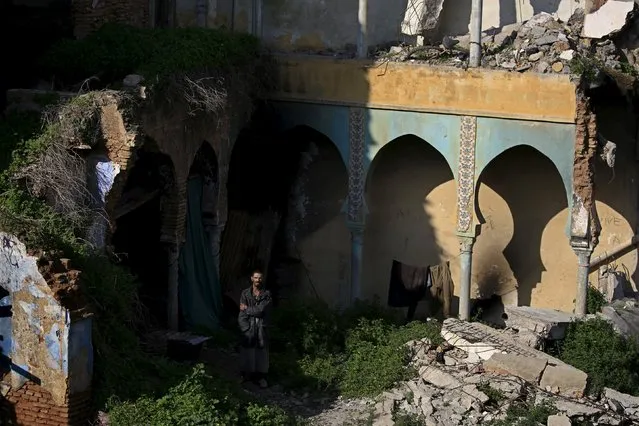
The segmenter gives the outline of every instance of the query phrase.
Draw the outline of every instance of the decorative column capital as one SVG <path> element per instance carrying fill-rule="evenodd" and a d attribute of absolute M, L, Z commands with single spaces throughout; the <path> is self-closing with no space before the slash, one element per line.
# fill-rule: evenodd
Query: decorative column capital
<path fill-rule="evenodd" d="M 475 242 L 475 238 L 466 236 L 458 236 L 460 251 L 462 253 L 472 253 L 474 244 Z"/>

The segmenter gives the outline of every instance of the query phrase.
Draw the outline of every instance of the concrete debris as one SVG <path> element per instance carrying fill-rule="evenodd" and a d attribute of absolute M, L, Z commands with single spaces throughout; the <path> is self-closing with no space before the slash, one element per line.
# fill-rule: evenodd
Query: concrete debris
<path fill-rule="evenodd" d="M 598 39 L 611 35 L 620 31 L 626 25 L 628 16 L 633 10 L 635 3 L 633 0 L 609 0 L 597 10 L 585 16 L 582 35 L 584 37 Z"/>
<path fill-rule="evenodd" d="M 403 34 L 415 36 L 416 35 L 427 35 L 437 29 L 439 21 L 440 14 L 443 9 L 444 0 L 408 0 L 405 13 L 401 26 L 401 30 Z"/>
<path fill-rule="evenodd" d="M 531 332 L 546 340 L 560 340 L 564 338 L 568 326 L 573 320 L 574 315 L 556 310 L 521 306 L 504 306 L 504 321 L 506 326 L 514 329 L 520 332 L 525 331 Z"/>
<path fill-rule="evenodd" d="M 608 75 L 626 90 L 635 86 L 635 78 L 630 69 L 635 66 L 639 72 L 639 19 L 635 19 L 633 9 L 635 2 L 631 0 L 609 0 L 599 9 L 586 15 L 582 9 L 577 9 L 568 21 L 564 22 L 547 13 L 540 13 L 523 23 L 507 25 L 499 29 L 490 29 L 483 32 L 482 37 L 483 52 L 482 67 L 509 70 L 515 72 L 529 72 L 580 75 L 587 75 L 591 88 L 603 83 L 604 75 Z M 379 59 L 385 60 L 418 62 L 436 65 L 445 65 L 463 68 L 467 66 L 470 37 L 466 35 L 454 37 L 459 42 L 454 46 L 450 43 L 419 46 L 393 46 L 390 51 L 382 52 Z M 439 8 L 433 7 L 432 11 L 439 17 Z M 441 1 L 432 0 L 437 6 Z M 451 50 L 446 45 L 453 46 Z"/>
<path fill-rule="evenodd" d="M 522 356 L 496 353 L 489 359 L 483 362 L 483 367 L 486 372 L 516 376 L 521 378 L 528 382 L 537 384 L 541 378 L 542 374 L 546 368 L 547 364 L 547 360 Z"/>
<path fill-rule="evenodd" d="M 639 304 L 635 299 L 627 299 L 617 300 L 604 307 L 599 315 L 612 323 L 617 331 L 625 337 L 632 337 L 639 340 Z"/>
<path fill-rule="evenodd" d="M 564 415 L 553 415 L 548 418 L 547 422 L 547 426 L 571 426 L 572 424 L 570 418 Z"/>
<path fill-rule="evenodd" d="M 492 348 L 492 354 L 487 360 L 480 360 L 486 351 L 473 352 L 486 336 L 478 333 L 476 340 L 469 340 L 467 335 L 451 328 L 465 326 L 475 330 L 476 323 L 468 323 L 456 320 L 447 322 L 446 330 L 441 333 L 450 337 L 453 333 L 458 337 L 457 346 L 447 346 L 445 355 L 456 362 L 447 365 L 437 361 L 439 348 L 426 339 L 413 341 L 407 344 L 411 357 L 410 366 L 419 366 L 419 377 L 397 384 L 395 388 L 380 395 L 375 402 L 372 411 L 361 410 L 361 420 L 372 420 L 372 425 L 387 426 L 394 425 L 397 414 L 402 413 L 420 418 L 420 424 L 462 426 L 479 425 L 505 419 L 507 410 L 513 402 L 525 400 L 530 405 L 549 403 L 559 410 L 557 414 L 549 417 L 547 425 L 560 426 L 574 424 L 622 424 L 623 420 L 639 421 L 639 398 L 606 389 L 601 400 L 597 401 L 583 397 L 586 374 L 566 364 L 558 365 L 553 362 L 553 358 L 533 349 L 523 347 L 519 349 L 515 343 L 510 343 L 509 349 L 520 350 L 528 355 L 503 353 L 505 348 L 495 340 L 483 342 L 483 346 Z M 480 358 L 477 368 L 471 368 L 470 357 L 474 362 Z"/>

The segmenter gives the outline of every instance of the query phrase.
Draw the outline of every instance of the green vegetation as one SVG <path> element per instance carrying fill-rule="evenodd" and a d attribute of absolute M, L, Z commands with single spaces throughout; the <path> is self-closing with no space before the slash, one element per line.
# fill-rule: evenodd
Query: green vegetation
<path fill-rule="evenodd" d="M 595 314 L 601 312 L 601 309 L 607 304 L 606 299 L 603 293 L 602 293 L 596 288 L 590 285 L 589 284 L 587 295 L 587 314 Z"/>
<path fill-rule="evenodd" d="M 567 363 L 587 373 L 589 377 L 589 391 L 595 394 L 599 393 L 604 387 L 609 387 L 628 394 L 639 395 L 639 346 L 636 341 L 627 339 L 615 332 L 613 325 L 601 318 L 596 318 L 572 323 L 569 327 L 564 342 L 559 348 L 559 357 Z"/>
<path fill-rule="evenodd" d="M 47 107 L 44 114 L 11 112 L 0 124 L 0 229 L 19 237 L 28 249 L 51 258 L 68 257 L 82 273 L 80 297 L 88 302 L 94 314 L 93 344 L 95 349 L 93 386 L 96 408 L 109 411 L 112 425 L 190 425 L 201 424 L 275 426 L 293 425 L 297 422 L 280 410 L 250 401 L 235 387 L 216 377 L 209 377 L 201 366 L 193 368 L 162 358 L 150 356 L 142 351 L 138 337 L 145 324 L 145 308 L 137 301 L 137 280 L 113 259 L 93 251 L 84 240 L 87 223 L 97 212 L 92 209 L 84 171 L 84 160 L 70 149 L 79 143 L 95 147 L 102 143 L 97 113 L 107 97 L 123 96 L 117 101 L 127 101 L 126 94 L 110 91 L 85 93 L 64 104 L 51 106 L 60 99 L 56 96 L 39 96 L 35 103 Z M 113 83 L 130 73 L 140 73 L 146 78 L 147 84 L 169 102 L 191 102 L 206 113 L 232 99 L 234 88 L 239 90 L 237 97 L 249 100 L 255 96 L 268 73 L 255 71 L 263 62 L 257 40 L 250 36 L 198 29 L 147 30 L 109 24 L 82 41 L 65 41 L 55 46 L 41 61 L 43 72 L 53 74 L 62 88 L 95 76 L 100 80 L 99 87 L 118 87 Z M 124 111 L 126 118 L 133 118 L 135 105 L 120 102 L 118 106 L 132 109 Z M 184 86 L 188 78 L 192 78 L 196 85 Z M 183 92 L 177 93 L 170 88 L 178 88 Z"/>
<path fill-rule="evenodd" d="M 66 40 L 54 46 L 42 60 L 42 65 L 47 72 L 64 81 L 75 83 L 92 76 L 99 76 L 102 81 L 115 81 L 131 73 L 141 74 L 150 82 L 182 73 L 194 71 L 207 71 L 216 75 L 235 68 L 250 67 L 252 62 L 260 58 L 260 47 L 258 39 L 250 35 L 236 33 L 232 34 L 223 30 L 196 28 L 157 29 L 137 28 L 115 23 L 109 23 L 82 40 Z"/>
<path fill-rule="evenodd" d="M 557 413 L 557 409 L 551 404 L 546 402 L 539 405 L 528 404 L 524 402 L 517 402 L 510 405 L 506 413 L 506 418 L 501 420 L 493 421 L 489 426 L 536 426 L 540 424 L 546 424 L 548 417 Z"/>
<path fill-rule="evenodd" d="M 376 303 L 370 304 L 359 303 L 341 314 L 318 301 L 280 306 L 275 312 L 272 335 L 272 354 L 273 372 L 285 386 L 307 388 L 311 390 L 333 391 L 348 396 L 374 396 L 414 373 L 407 367 L 409 353 L 404 344 L 411 340 L 427 337 L 434 342 L 440 342 L 439 324 L 432 322 L 415 322 L 401 326 L 396 316 Z"/>

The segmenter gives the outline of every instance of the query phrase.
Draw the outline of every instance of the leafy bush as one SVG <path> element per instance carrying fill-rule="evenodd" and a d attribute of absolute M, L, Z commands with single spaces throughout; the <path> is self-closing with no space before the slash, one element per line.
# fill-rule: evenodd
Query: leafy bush
<path fill-rule="evenodd" d="M 376 303 L 360 303 L 340 313 L 321 302 L 309 302 L 280 307 L 275 311 L 273 325 L 273 371 L 285 385 L 336 391 L 348 396 L 373 396 L 393 386 L 398 381 L 406 378 L 412 373 L 407 369 L 408 353 L 404 344 L 411 340 L 427 337 L 436 342 L 440 341 L 438 326 L 432 323 L 415 322 L 401 327 L 398 316 Z"/>
<path fill-rule="evenodd" d="M 193 28 L 178 28 L 164 29 L 138 28 L 116 23 L 108 23 L 82 40 L 66 40 L 56 44 L 42 59 L 42 70 L 56 76 L 57 80 L 74 83 L 93 76 L 99 76 L 102 81 L 115 81 L 131 73 L 142 74 L 150 83 L 179 72 L 229 69 L 245 65 L 260 55 L 259 40 L 250 35 L 213 29 Z"/>
<path fill-rule="evenodd" d="M 536 426 L 540 424 L 546 424 L 548 417 L 557 413 L 558 411 L 555 406 L 547 402 L 539 405 L 530 405 L 524 402 L 519 402 L 511 404 L 506 413 L 506 418 L 502 420 L 497 420 L 490 423 L 490 426 Z"/>
<path fill-rule="evenodd" d="M 591 393 L 599 393 L 603 387 L 610 387 L 625 393 L 639 395 L 639 346 L 635 340 L 629 340 L 616 333 L 612 324 L 600 318 L 595 318 L 570 324 L 563 344 L 560 350 L 559 357 L 565 362 L 587 373 L 589 377 L 589 385 Z"/>
<path fill-rule="evenodd" d="M 117 426 L 132 426 L 143 425 L 166 426 L 192 425 L 213 426 L 286 426 L 293 425 L 297 423 L 280 409 L 243 401 L 234 396 L 233 390 L 228 387 L 224 386 L 205 373 L 203 366 L 199 365 L 182 381 L 168 390 L 166 394 L 157 399 L 147 396 L 142 397 L 134 402 L 127 402 L 116 404 L 110 412 L 110 424 Z"/>
<path fill-rule="evenodd" d="M 607 304 L 606 299 L 603 293 L 602 293 L 596 288 L 590 285 L 589 284 L 587 294 L 587 314 L 595 314 L 601 312 L 601 309 Z"/>

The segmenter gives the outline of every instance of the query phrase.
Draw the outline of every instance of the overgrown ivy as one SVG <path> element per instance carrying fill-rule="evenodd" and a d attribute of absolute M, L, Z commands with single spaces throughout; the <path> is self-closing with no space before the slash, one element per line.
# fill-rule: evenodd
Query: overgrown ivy
<path fill-rule="evenodd" d="M 259 39 L 247 34 L 233 33 L 223 30 L 196 28 L 183 28 L 161 29 L 139 28 L 110 22 L 82 40 L 66 40 L 55 45 L 43 58 L 41 62 L 43 71 L 68 84 L 73 84 L 96 75 L 102 82 L 113 82 L 133 73 L 142 75 L 151 83 L 157 82 L 176 74 L 194 71 L 207 71 L 216 73 L 238 69 L 248 66 L 260 57 Z"/>

